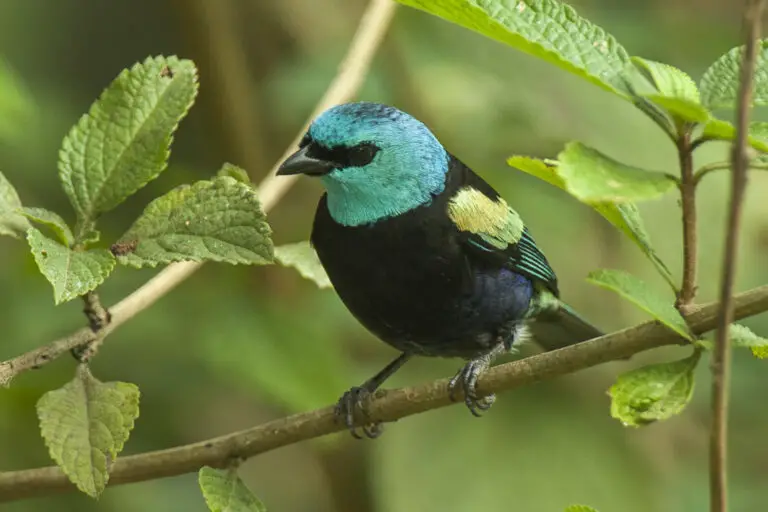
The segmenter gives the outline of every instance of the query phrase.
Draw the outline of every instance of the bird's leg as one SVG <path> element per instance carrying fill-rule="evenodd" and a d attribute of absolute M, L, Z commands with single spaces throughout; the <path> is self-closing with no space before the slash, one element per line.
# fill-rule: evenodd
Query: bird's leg
<path fill-rule="evenodd" d="M 338 419 L 342 420 L 354 438 L 362 439 L 354 424 L 354 411 L 356 406 L 360 405 L 363 412 L 367 417 L 367 412 L 362 405 L 365 399 L 382 385 L 386 379 L 392 375 L 411 358 L 412 354 L 408 353 L 403 353 L 391 362 L 374 376 L 363 383 L 361 386 L 353 387 L 342 395 L 335 408 L 335 413 Z M 380 422 L 375 422 L 361 427 L 365 436 L 372 439 L 378 437 L 382 432 L 382 427 Z"/>
<path fill-rule="evenodd" d="M 456 401 L 456 396 L 457 388 L 461 387 L 463 391 L 465 403 L 473 415 L 478 417 L 492 406 L 495 401 L 495 395 L 491 394 L 484 397 L 477 397 L 476 387 L 479 376 L 489 368 L 493 360 L 507 350 L 507 346 L 502 340 L 489 352 L 470 361 L 458 371 L 456 375 L 449 381 L 449 390 L 451 400 Z"/>

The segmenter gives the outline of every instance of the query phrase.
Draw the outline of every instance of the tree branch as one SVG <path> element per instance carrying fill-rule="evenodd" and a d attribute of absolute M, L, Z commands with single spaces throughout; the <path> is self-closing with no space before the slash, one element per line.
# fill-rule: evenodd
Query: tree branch
<path fill-rule="evenodd" d="M 749 158 L 747 152 L 749 121 L 752 99 L 752 83 L 756 62 L 757 44 L 759 39 L 763 5 L 763 0 L 749 0 L 744 15 L 744 22 L 747 38 L 741 67 L 736 126 L 736 136 L 732 149 L 731 195 L 723 264 L 717 332 L 711 365 L 712 377 L 712 413 L 710 435 L 710 511 L 715 512 L 725 512 L 727 508 L 727 430 L 730 371 L 730 349 L 729 328 L 734 316 L 732 297 L 735 279 L 743 201 L 746 187 Z"/>
<path fill-rule="evenodd" d="M 117 459 L 111 467 L 109 485 L 116 485 L 178 475 L 195 471 L 204 465 L 223 467 L 233 458 L 249 458 L 268 451 L 343 430 L 344 426 L 336 422 L 332 406 L 323 409 L 297 414 L 248 429 L 197 443 Z M 609 361 L 623 359 L 645 350 L 686 342 L 662 325 L 652 321 L 579 344 L 491 368 L 479 381 L 479 394 L 509 390 L 530 383 L 574 372 Z M 448 395 L 447 378 L 410 388 L 377 391 L 368 408 L 372 420 L 391 422 L 412 415 L 452 404 Z M 0 502 L 4 502 L 76 489 L 56 466 L 35 469 L 0 473 Z M 734 299 L 734 315 L 738 320 L 768 310 L 768 285 L 737 295 Z M 700 334 L 713 329 L 716 325 L 719 307 L 717 303 L 710 303 L 699 308 L 686 318 L 694 333 Z"/>
<path fill-rule="evenodd" d="M 307 122 L 282 156 L 258 187 L 262 207 L 266 213 L 272 209 L 295 182 L 296 177 L 286 177 L 276 178 L 275 173 L 279 164 L 293 152 L 313 119 L 320 113 L 334 105 L 351 100 L 356 94 L 363 82 L 375 53 L 384 37 L 395 11 L 396 4 L 391 0 L 371 0 L 362 18 L 345 57 L 341 64 L 337 75 Z M 0 385 L 7 386 L 15 376 L 25 371 L 41 367 L 71 350 L 107 336 L 115 329 L 157 301 L 201 267 L 202 263 L 184 262 L 172 264 L 126 298 L 110 308 L 111 322 L 96 333 L 89 328 L 81 329 L 72 334 L 9 360 L 0 363 Z"/>

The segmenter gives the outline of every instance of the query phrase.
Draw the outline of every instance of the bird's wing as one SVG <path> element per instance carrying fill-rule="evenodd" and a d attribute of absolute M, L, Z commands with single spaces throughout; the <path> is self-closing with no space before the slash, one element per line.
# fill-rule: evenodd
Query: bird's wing
<path fill-rule="evenodd" d="M 481 259 L 510 269 L 542 284 L 557 296 L 557 278 L 544 255 L 538 248 L 519 215 L 500 197 L 491 197 L 487 193 L 468 184 L 457 190 L 448 203 L 447 214 L 457 229 L 461 240 L 469 251 Z"/>

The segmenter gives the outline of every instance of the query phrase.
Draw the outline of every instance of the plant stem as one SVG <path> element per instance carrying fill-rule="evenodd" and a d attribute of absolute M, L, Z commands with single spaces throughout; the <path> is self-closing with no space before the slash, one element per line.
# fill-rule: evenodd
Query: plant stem
<path fill-rule="evenodd" d="M 696 200 L 696 182 L 693 169 L 693 161 L 690 130 L 684 129 L 677 141 L 681 179 L 680 188 L 681 192 L 683 223 L 683 275 L 681 291 L 678 297 L 677 306 L 683 314 L 690 312 L 697 289 L 696 281 L 697 273 L 697 223 Z"/>
<path fill-rule="evenodd" d="M 747 171 L 749 164 L 747 149 L 750 109 L 752 96 L 752 83 L 756 61 L 757 43 L 760 37 L 760 23 L 763 6 L 763 0 L 749 0 L 744 15 L 744 24 L 747 36 L 741 67 L 736 126 L 736 137 L 732 149 L 731 194 L 723 264 L 717 334 L 711 366 L 712 376 L 712 413 L 710 435 L 710 512 L 726 512 L 727 505 L 727 430 L 730 371 L 730 349 L 729 328 L 734 316 L 733 294 L 743 201 L 747 182 Z"/>

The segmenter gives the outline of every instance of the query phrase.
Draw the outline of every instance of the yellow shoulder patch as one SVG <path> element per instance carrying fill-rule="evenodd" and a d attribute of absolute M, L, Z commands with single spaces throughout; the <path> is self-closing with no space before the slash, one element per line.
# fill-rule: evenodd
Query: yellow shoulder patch
<path fill-rule="evenodd" d="M 496 247 L 503 248 L 520 240 L 524 229 L 524 224 L 518 214 L 501 198 L 494 201 L 478 190 L 471 187 L 464 187 L 457 192 L 448 204 L 448 216 L 452 220 L 459 230 L 473 233 L 479 236 Z"/>

